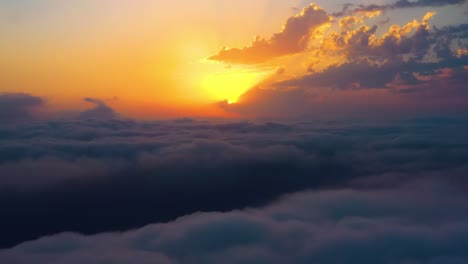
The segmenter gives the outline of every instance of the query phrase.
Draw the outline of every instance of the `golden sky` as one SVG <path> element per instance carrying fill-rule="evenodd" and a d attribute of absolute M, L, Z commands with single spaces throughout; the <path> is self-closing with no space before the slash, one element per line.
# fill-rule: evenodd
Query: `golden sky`
<path fill-rule="evenodd" d="M 46 99 L 50 108 L 61 110 L 87 107 L 80 99 L 88 97 L 99 98 L 126 114 L 139 116 L 166 115 L 227 115 L 218 102 L 235 104 L 244 93 L 257 84 L 272 81 L 277 82 L 299 77 L 311 71 L 319 71 L 348 60 L 338 44 L 322 36 L 326 30 L 339 31 L 341 17 L 333 17 L 331 13 L 341 10 L 344 1 L 317 1 L 317 7 L 308 1 L 292 0 L 221 1 L 217 0 L 185 1 L 132 1 L 116 0 L 90 1 L 26 0 L 26 1 L 0 1 L 0 34 L 2 38 L 0 53 L 0 92 L 20 92 L 36 95 Z M 365 20 L 371 20 L 368 29 L 374 24 L 383 24 L 383 20 L 393 18 L 392 23 L 381 27 L 375 32 L 375 36 L 383 36 L 393 23 L 402 27 L 414 19 L 424 24 L 424 15 L 436 7 L 412 9 L 410 17 L 406 10 L 374 14 L 356 13 L 350 16 L 362 21 L 354 21 L 356 26 Z M 449 6 L 439 10 L 432 20 L 442 26 L 463 20 L 463 14 L 447 16 L 457 7 Z M 284 72 L 281 78 L 276 77 L 279 72 Z M 383 5 L 386 1 L 372 1 Z M 301 23 L 308 28 L 300 28 Z"/>
<path fill-rule="evenodd" d="M 279 27 L 282 19 L 269 20 L 265 18 L 272 11 L 276 17 L 288 17 L 291 13 L 287 3 L 273 10 L 269 10 L 268 1 L 204 1 L 26 1 L 14 4 L 2 3 L 4 11 L 10 13 L 10 18 L 0 24 L 1 35 L 9 37 L 2 42 L 0 69 L 3 73 L 0 82 L 1 91 L 20 91 L 45 96 L 55 104 L 73 103 L 78 98 L 89 96 L 104 98 L 118 98 L 130 104 L 139 103 L 167 106 L 205 104 L 221 100 L 233 100 L 262 77 L 266 71 L 244 67 L 231 67 L 215 63 L 201 62 L 207 57 L 215 53 L 225 44 L 242 45 L 249 42 L 256 33 L 272 31 Z"/>

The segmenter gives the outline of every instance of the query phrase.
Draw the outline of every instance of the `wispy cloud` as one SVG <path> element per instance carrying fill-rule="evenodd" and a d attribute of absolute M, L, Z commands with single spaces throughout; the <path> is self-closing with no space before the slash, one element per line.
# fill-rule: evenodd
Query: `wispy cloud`
<path fill-rule="evenodd" d="M 415 0 L 411 1 L 407 0 L 398 0 L 398 1 L 388 4 L 381 5 L 377 4 L 372 4 L 368 5 L 362 4 L 358 5 L 350 4 L 345 4 L 340 12 L 333 13 L 333 16 L 338 17 L 346 15 L 350 15 L 363 12 L 378 11 L 384 11 L 391 10 L 408 8 L 429 7 L 439 7 L 453 5 L 461 5 L 467 2 L 466 0 Z"/>

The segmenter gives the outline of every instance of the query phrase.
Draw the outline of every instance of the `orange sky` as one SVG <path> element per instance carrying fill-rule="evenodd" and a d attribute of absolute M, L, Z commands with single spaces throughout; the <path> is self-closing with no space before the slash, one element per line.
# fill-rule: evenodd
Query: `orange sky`
<path fill-rule="evenodd" d="M 28 0 L 1 4 L 0 34 L 3 38 L 0 51 L 0 92 L 22 92 L 44 97 L 52 110 L 84 109 L 88 106 L 80 100 L 86 97 L 100 98 L 123 114 L 144 117 L 161 116 L 208 115 L 229 115 L 216 105 L 222 101 L 236 103 L 239 97 L 255 85 L 268 79 L 285 66 L 288 70 L 282 79 L 293 78 L 310 70 L 311 62 L 318 58 L 316 52 L 275 58 L 272 62 L 255 65 L 236 65 L 206 59 L 216 54 L 225 46 L 242 48 L 259 43 L 263 40 L 275 42 L 275 37 L 287 21 L 310 3 L 306 1 L 241 0 L 237 1 L 204 0 L 200 1 L 130 1 L 117 0 L 89 1 Z M 310 38 L 317 39 L 312 44 L 319 45 L 321 30 L 339 25 L 327 23 L 327 17 L 317 24 L 317 29 Z M 325 68 L 343 60 L 340 56 L 331 57 L 324 53 L 327 62 L 315 63 L 314 70 Z M 428 10 L 418 10 L 409 18 L 394 17 L 403 25 L 412 19 L 421 19 Z M 321 5 L 337 11 L 345 1 L 318 1 Z M 290 48 L 280 41 L 275 52 Z M 287 39 L 294 38 L 295 32 L 285 32 L 283 37 Z M 441 10 L 442 18 L 448 17 Z M 263 36 L 254 41 L 256 35 Z"/>
<path fill-rule="evenodd" d="M 188 114 L 183 109 L 204 113 L 208 110 L 201 109 L 218 101 L 225 100 L 235 101 L 240 94 L 244 92 L 268 73 L 269 69 L 255 69 L 244 67 L 227 68 L 224 64 L 202 61 L 215 53 L 224 45 L 243 45 L 249 42 L 255 34 L 272 32 L 277 29 L 285 18 L 292 14 L 287 1 L 271 10 L 267 0 L 255 1 L 246 9 L 247 1 L 232 1 L 228 3 L 217 1 L 175 1 L 171 2 L 139 1 L 132 3 L 125 1 L 71 1 L 67 4 L 54 1 L 40 1 L 31 6 L 19 3 L 11 7 L 9 13 L 15 11 L 19 14 L 10 21 L 0 21 L 0 35 L 9 37 L 6 42 L 2 42 L 0 70 L 4 73 L 0 80 L 0 92 L 20 91 L 45 97 L 54 108 L 75 106 L 83 107 L 78 98 L 91 96 L 106 99 L 117 97 L 112 103 L 124 112 L 139 112 L 136 106 L 145 105 L 145 111 L 158 111 L 162 108 L 177 109 L 184 114 Z M 265 19 L 265 15 L 272 11 L 278 19 Z"/>

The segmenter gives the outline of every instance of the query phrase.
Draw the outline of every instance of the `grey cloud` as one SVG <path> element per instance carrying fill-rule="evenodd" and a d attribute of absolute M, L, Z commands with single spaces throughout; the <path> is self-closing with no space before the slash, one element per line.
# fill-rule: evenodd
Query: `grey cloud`
<path fill-rule="evenodd" d="M 252 88 L 240 97 L 238 103 L 232 104 L 221 103 L 220 107 L 227 111 L 249 116 L 253 113 L 258 116 L 274 118 L 279 114 L 271 109 L 281 109 L 280 116 L 292 116 L 301 117 L 302 114 L 308 110 L 306 106 L 310 104 L 310 97 L 314 97 L 314 94 L 309 93 L 306 89 L 281 89 L 281 87 L 277 89 L 271 89 L 260 86 Z"/>
<path fill-rule="evenodd" d="M 333 66 L 329 68 L 322 73 L 318 73 L 303 77 L 298 80 L 285 81 L 279 85 L 284 86 L 298 86 L 321 87 L 325 87 L 345 89 L 362 88 L 384 88 L 387 83 L 391 82 L 400 70 L 400 65 L 393 65 L 389 63 L 382 66 L 374 66 L 365 62 L 361 63 L 347 63 L 337 66 Z M 354 86 L 359 83 L 358 87 Z"/>
<path fill-rule="evenodd" d="M 90 119 L 49 121 L 12 127 L 0 127 L 0 152 L 0 206 L 8 217 L 0 219 L 1 246 L 6 247 L 49 234 L 71 231 L 90 234 L 136 228 L 152 223 L 169 221 L 198 211 L 227 211 L 264 205 L 288 193 L 310 189 L 318 190 L 351 186 L 368 189 L 402 185 L 414 180 L 432 178 L 450 178 L 461 186 L 468 186 L 462 176 L 466 169 L 465 162 L 468 157 L 466 137 L 460 132 L 468 124 L 461 119 L 448 122 L 398 122 L 379 125 L 362 124 L 358 126 L 344 123 L 322 122 L 285 124 L 241 122 L 214 122 L 191 120 L 140 122 L 129 120 L 102 120 Z M 82 221 L 84 213 L 93 221 Z"/>
<path fill-rule="evenodd" d="M 223 213 L 196 213 L 165 224 L 153 224 L 134 231 L 87 236 L 65 233 L 22 244 L 14 248 L 0 251 L 0 260 L 21 264 L 33 261 L 37 263 L 100 263 L 104 261 L 114 263 L 134 263 L 137 259 L 146 264 L 151 262 L 180 264 L 187 263 L 334 263 L 447 263 L 454 264 L 467 262 L 468 218 L 465 192 L 451 185 L 446 188 L 438 182 L 422 181 L 431 191 L 409 186 L 377 191 L 342 190 L 298 193 L 288 196 L 262 209 L 249 209 Z"/>
<path fill-rule="evenodd" d="M 437 70 L 447 68 L 453 69 L 454 76 L 447 76 L 447 79 L 453 78 L 458 83 L 463 83 L 465 68 L 459 66 L 468 63 L 467 58 L 462 58 L 436 63 L 399 62 L 388 62 L 381 65 L 373 65 L 365 61 L 361 62 L 353 62 L 347 63 L 337 66 L 333 66 L 322 72 L 309 75 L 296 80 L 290 80 L 277 84 L 280 86 L 311 87 L 323 87 L 345 89 L 364 89 L 375 88 L 388 89 L 387 84 L 391 83 L 398 75 L 402 82 L 406 84 L 420 84 L 426 82 L 425 80 L 419 80 L 415 77 L 414 73 L 421 73 L 427 76 L 431 76 L 436 74 Z M 460 76 L 456 74 L 460 71 Z"/>
<path fill-rule="evenodd" d="M 81 113 L 80 112 L 80 117 L 86 119 L 113 119 L 118 117 L 117 113 L 111 108 L 103 101 L 98 99 L 92 98 L 85 98 L 84 101 L 90 103 L 94 105 L 94 107 Z"/>
<path fill-rule="evenodd" d="M 333 66 L 322 72 L 302 77 L 296 80 L 290 80 L 278 84 L 279 86 L 308 87 L 324 87 L 344 89 L 367 89 L 371 88 L 390 89 L 394 87 L 388 85 L 399 78 L 399 85 L 409 85 L 413 87 L 413 91 L 422 85 L 429 84 L 431 90 L 438 91 L 441 87 L 437 87 L 438 83 L 435 79 L 440 70 L 449 69 L 450 73 L 440 77 L 446 82 L 452 81 L 451 87 L 459 91 L 453 91 L 455 96 L 458 92 L 466 94 L 466 90 L 463 85 L 466 81 L 466 70 L 463 65 L 468 64 L 467 58 L 460 58 L 434 63 L 400 62 L 387 62 L 382 65 L 373 65 L 366 61 L 346 63 L 338 66 Z M 442 95 L 450 97 L 449 90 L 444 90 Z M 417 73 L 427 78 L 417 78 Z M 400 92 L 397 89 L 393 92 Z M 409 90 L 403 90 L 404 93 Z M 434 76 L 434 78 L 429 77 Z"/>
<path fill-rule="evenodd" d="M 449 5 L 462 4 L 466 2 L 466 0 L 418 0 L 414 1 L 404 0 L 401 0 L 389 5 L 395 8 L 417 7 L 426 6 L 432 7 Z"/>
<path fill-rule="evenodd" d="M 351 4 L 345 4 L 340 12 L 333 13 L 333 16 L 342 16 L 364 11 L 374 11 L 379 10 L 384 11 L 398 9 L 408 8 L 429 7 L 439 7 L 451 5 L 461 5 L 467 2 L 464 0 L 416 0 L 412 1 L 408 0 L 398 0 L 398 1 L 388 4 L 381 5 L 377 4 L 373 4 L 367 5 L 361 4 L 356 6 Z"/>
<path fill-rule="evenodd" d="M 44 106 L 45 102 L 42 98 L 33 96 L 27 94 L 19 93 L 7 93 L 3 94 L 0 94 L 0 122 L 10 122 L 27 121 L 36 118 L 35 110 L 40 107 Z"/>

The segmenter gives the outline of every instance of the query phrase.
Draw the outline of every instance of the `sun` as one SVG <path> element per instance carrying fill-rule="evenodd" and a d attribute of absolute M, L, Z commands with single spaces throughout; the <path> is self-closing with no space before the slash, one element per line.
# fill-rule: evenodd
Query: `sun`
<path fill-rule="evenodd" d="M 232 69 L 225 69 L 223 72 L 214 74 L 208 74 L 203 78 L 202 85 L 205 90 L 209 93 L 217 100 L 221 101 L 225 101 L 229 104 L 233 104 L 237 102 L 240 96 L 246 92 L 261 81 L 268 75 L 270 74 L 269 72 L 247 71 L 238 70 Z"/>

